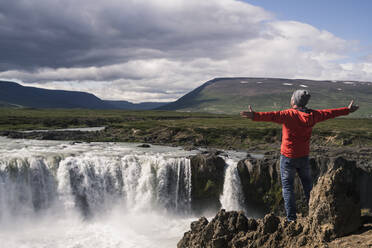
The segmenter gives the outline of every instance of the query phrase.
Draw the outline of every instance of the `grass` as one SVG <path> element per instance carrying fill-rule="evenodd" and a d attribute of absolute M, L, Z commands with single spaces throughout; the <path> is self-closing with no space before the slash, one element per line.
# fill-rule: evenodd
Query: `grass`
<path fill-rule="evenodd" d="M 263 122 L 254 122 L 250 120 L 244 119 L 237 115 L 229 115 L 167 111 L 138 111 L 104 110 L 68 109 L 22 109 L 0 108 L 0 131 L 81 127 L 104 126 L 108 127 L 106 131 L 99 135 L 89 137 L 89 141 L 126 141 L 187 145 L 210 146 L 224 148 L 244 149 L 254 146 L 274 145 L 277 147 L 281 137 L 281 125 Z M 312 139 L 321 144 L 339 146 L 372 146 L 372 119 L 354 119 L 338 118 L 317 124 L 313 131 L 315 138 Z"/>
<path fill-rule="evenodd" d="M 200 118 L 210 118 L 216 115 L 211 114 L 189 113 L 184 113 L 172 111 L 134 111 L 112 110 L 98 110 L 76 109 L 28 109 L 0 108 L 0 130 L 16 130 L 41 129 L 39 128 L 47 129 L 73 127 L 81 127 L 102 126 L 124 124 L 130 122 L 134 123 L 146 120 L 150 125 L 150 121 L 154 120 L 171 119 Z M 215 118 L 222 118 L 225 116 L 219 116 Z"/>

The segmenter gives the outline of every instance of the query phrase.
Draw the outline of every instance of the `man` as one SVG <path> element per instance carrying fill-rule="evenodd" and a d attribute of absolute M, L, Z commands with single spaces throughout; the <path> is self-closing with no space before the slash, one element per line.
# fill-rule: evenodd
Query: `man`
<path fill-rule="evenodd" d="M 359 107 L 353 104 L 352 100 L 348 107 L 334 109 L 314 110 L 305 108 L 310 98 L 309 92 L 305 90 L 296 90 L 293 94 L 290 102 L 291 108 L 283 111 L 265 112 L 254 112 L 249 105 L 249 111 L 244 111 L 239 114 L 243 117 L 251 119 L 254 121 L 264 121 L 282 124 L 282 139 L 280 163 L 280 169 L 282 185 L 282 190 L 287 218 L 290 222 L 296 220 L 296 209 L 293 184 L 296 170 L 300 178 L 304 191 L 307 202 L 309 202 L 310 194 L 312 187 L 312 180 L 310 175 L 309 160 L 308 158 L 312 128 L 316 123 L 332 118 L 343 115 L 347 115 L 357 110 Z"/>

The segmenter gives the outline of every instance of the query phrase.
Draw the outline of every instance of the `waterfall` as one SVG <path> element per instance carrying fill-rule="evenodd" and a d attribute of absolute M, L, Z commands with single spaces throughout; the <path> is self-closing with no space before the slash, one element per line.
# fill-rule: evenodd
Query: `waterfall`
<path fill-rule="evenodd" d="M 191 172 L 190 159 L 183 157 L 168 157 L 157 154 L 127 154 L 123 156 L 114 156 L 110 157 L 88 154 L 83 154 L 76 156 L 68 156 L 57 159 L 40 156 L 31 156 L 11 158 L 0 158 L 0 220 L 8 220 L 13 218 L 31 215 L 52 207 L 57 206 L 67 212 L 77 210 L 86 217 L 109 210 L 116 206 L 121 206 L 124 211 L 132 211 L 136 212 L 153 210 L 187 214 L 190 210 L 191 198 Z"/>
<path fill-rule="evenodd" d="M 49 157 L 40 155 L 8 158 L 0 158 L 0 220 L 10 219 L 16 216 L 23 217 L 56 206 L 66 212 L 77 210 L 86 217 L 108 211 L 117 206 L 121 206 L 124 212 L 161 211 L 183 214 L 190 213 L 191 205 L 191 171 L 190 160 L 185 157 L 171 157 L 158 154 L 128 154 L 121 156 L 102 156 L 84 153 L 77 156 L 59 156 Z M 236 161 L 226 158 L 226 164 L 223 191 L 220 198 L 221 206 L 227 210 L 244 210 L 244 201 Z"/>
<path fill-rule="evenodd" d="M 244 196 L 243 196 L 241 183 L 237 168 L 237 162 L 231 159 L 226 159 L 225 177 L 224 178 L 223 192 L 220 197 L 220 201 L 223 209 L 226 209 L 227 211 L 236 210 L 241 210 L 245 211 L 244 204 Z"/>
<path fill-rule="evenodd" d="M 45 159 L 38 157 L 34 157 L 30 158 L 23 158 L 13 159 L 6 161 L 0 160 L 0 220 L 7 219 L 12 219 L 14 216 L 23 217 L 27 216 L 36 211 L 48 208 L 52 203 L 55 197 L 56 189 L 56 182 L 49 167 Z"/>
<path fill-rule="evenodd" d="M 196 155 L 196 152 L 185 151 L 177 147 L 153 146 L 149 148 L 138 148 L 137 144 L 123 143 L 71 143 L 59 141 L 15 140 L 0 137 L 0 231 L 1 247 L 15 248 L 20 247 L 76 247 L 141 248 L 162 247 L 166 248 L 175 247 L 182 234 L 189 229 L 190 224 L 195 218 L 191 212 L 191 166 L 189 156 Z M 226 173 L 223 194 L 220 200 L 225 209 L 241 209 L 239 178 L 236 173 L 236 162 L 227 159 Z"/>

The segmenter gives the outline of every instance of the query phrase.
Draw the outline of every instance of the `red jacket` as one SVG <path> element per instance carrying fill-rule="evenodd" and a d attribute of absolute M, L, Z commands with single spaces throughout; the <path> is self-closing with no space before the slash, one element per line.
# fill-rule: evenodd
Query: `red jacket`
<path fill-rule="evenodd" d="M 312 127 L 317 123 L 335 117 L 349 114 L 349 109 L 346 106 L 345 108 L 318 110 L 309 110 L 309 114 L 295 109 L 289 109 L 281 111 L 267 112 L 254 112 L 253 121 L 264 121 L 282 124 L 282 137 L 281 154 L 290 158 L 297 158 L 307 156 L 309 155 L 310 139 L 312 131 Z"/>

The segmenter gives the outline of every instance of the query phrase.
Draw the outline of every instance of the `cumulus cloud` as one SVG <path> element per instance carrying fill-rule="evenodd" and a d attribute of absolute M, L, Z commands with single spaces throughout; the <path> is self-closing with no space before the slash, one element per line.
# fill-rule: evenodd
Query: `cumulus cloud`
<path fill-rule="evenodd" d="M 0 59 L 0 78 L 20 81 L 26 84 L 56 89 L 79 90 L 91 92 L 104 99 L 118 99 L 134 101 L 165 101 L 174 100 L 211 78 L 231 76 L 297 77 L 317 79 L 335 79 L 368 80 L 372 75 L 370 62 L 346 63 L 350 52 L 358 47 L 354 41 L 346 41 L 330 33 L 307 24 L 293 21 L 276 20 L 272 14 L 259 7 L 235 0 L 116 0 L 100 1 L 86 0 L 74 1 L 40 0 L 28 1 L 4 1 L 0 3 L 0 48 L 2 52 Z"/>

